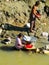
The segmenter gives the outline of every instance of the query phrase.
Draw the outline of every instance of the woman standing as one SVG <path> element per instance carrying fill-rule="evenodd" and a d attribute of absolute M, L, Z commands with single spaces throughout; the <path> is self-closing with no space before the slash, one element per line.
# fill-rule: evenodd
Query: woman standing
<path fill-rule="evenodd" d="M 34 32 L 32 31 L 35 30 L 35 23 L 37 17 L 38 19 L 42 16 L 39 14 L 38 7 L 40 3 L 38 0 L 35 4 L 36 5 L 33 5 L 30 16 L 30 32 Z"/>

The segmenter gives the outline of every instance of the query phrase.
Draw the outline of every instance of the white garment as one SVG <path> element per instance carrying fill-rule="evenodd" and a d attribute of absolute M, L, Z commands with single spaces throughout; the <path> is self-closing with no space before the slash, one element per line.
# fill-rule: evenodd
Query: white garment
<path fill-rule="evenodd" d="M 32 42 L 36 42 L 37 38 L 36 37 L 24 35 L 23 40 L 26 41 Z"/>
<path fill-rule="evenodd" d="M 2 32 L 2 31 L 1 27 L 0 30 L 0 36 Z"/>
<path fill-rule="evenodd" d="M 42 36 L 47 37 L 48 37 L 48 33 L 46 32 L 42 32 Z"/>
<path fill-rule="evenodd" d="M 22 43 L 20 38 L 16 37 L 15 47 L 19 49 L 22 48 Z"/>
<path fill-rule="evenodd" d="M 31 41 L 31 37 L 29 36 L 24 35 L 23 40 L 27 41 Z"/>

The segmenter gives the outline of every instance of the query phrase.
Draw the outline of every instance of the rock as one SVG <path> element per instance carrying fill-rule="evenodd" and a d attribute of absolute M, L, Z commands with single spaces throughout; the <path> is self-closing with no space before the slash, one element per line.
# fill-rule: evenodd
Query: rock
<path fill-rule="evenodd" d="M 26 16 L 28 15 L 24 12 L 22 13 Z"/>
<path fill-rule="evenodd" d="M 43 50 L 43 53 L 48 54 L 49 54 L 49 50 Z"/>
<path fill-rule="evenodd" d="M 9 1 L 11 0 L 7 0 L 5 1 Z"/>
<path fill-rule="evenodd" d="M 6 44 L 10 44 L 11 42 L 11 37 L 7 37 L 7 38 L 1 41 L 2 43 Z"/>
<path fill-rule="evenodd" d="M 28 7 L 31 9 L 31 8 L 30 4 Z"/>
<path fill-rule="evenodd" d="M 41 2 L 46 3 L 46 0 L 41 0 Z"/>
<path fill-rule="evenodd" d="M 49 44 L 44 47 L 46 48 L 44 49 L 49 50 Z"/>
<path fill-rule="evenodd" d="M 30 23 L 27 23 L 26 26 L 28 28 L 30 28 Z"/>

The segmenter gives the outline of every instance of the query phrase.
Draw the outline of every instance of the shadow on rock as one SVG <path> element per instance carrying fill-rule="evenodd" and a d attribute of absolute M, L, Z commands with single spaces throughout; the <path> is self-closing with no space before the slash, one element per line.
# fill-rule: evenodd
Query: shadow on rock
<path fill-rule="evenodd" d="M 28 33 L 29 36 L 29 29 L 28 28 L 24 26 L 24 27 L 12 26 L 14 25 L 9 24 L 5 23 L 7 24 L 3 24 L 5 25 L 3 26 L 5 30 L 10 30 L 19 31 L 23 32 L 23 31 Z"/>

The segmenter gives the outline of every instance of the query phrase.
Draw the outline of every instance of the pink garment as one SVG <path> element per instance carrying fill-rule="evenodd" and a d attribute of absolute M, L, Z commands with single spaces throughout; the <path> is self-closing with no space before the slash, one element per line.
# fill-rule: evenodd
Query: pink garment
<path fill-rule="evenodd" d="M 22 43 L 20 38 L 16 37 L 15 47 L 19 49 L 22 48 Z"/>

